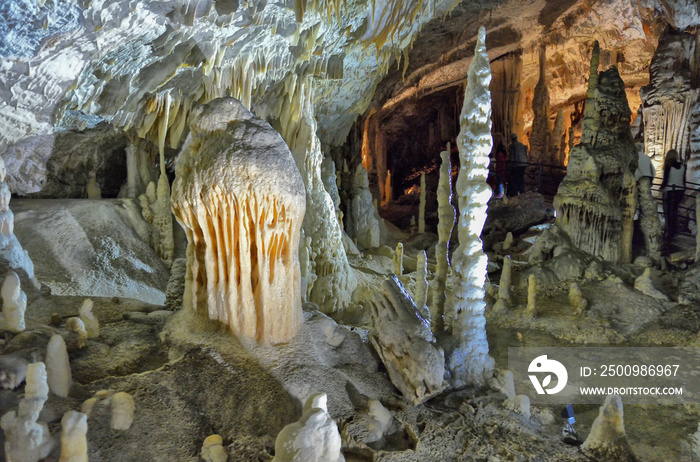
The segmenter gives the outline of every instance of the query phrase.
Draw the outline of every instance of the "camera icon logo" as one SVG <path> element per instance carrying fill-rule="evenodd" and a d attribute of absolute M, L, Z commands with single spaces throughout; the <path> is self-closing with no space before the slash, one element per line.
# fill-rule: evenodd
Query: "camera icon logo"
<path fill-rule="evenodd" d="M 530 364 L 528 368 L 529 373 L 547 373 L 540 384 L 537 375 L 528 375 L 537 393 L 541 395 L 546 394 L 556 394 L 563 390 L 567 383 L 568 377 L 568 373 L 564 365 L 557 361 L 552 359 L 548 359 L 546 355 L 542 355 L 535 358 Z M 552 374 L 556 376 L 557 382 L 556 386 L 547 388 L 552 381 Z"/>

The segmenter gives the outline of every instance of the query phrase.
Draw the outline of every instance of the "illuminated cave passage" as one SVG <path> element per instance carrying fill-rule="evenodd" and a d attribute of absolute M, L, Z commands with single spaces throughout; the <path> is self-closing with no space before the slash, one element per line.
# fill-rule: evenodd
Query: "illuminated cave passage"
<path fill-rule="evenodd" d="M 700 367 L 700 232 L 700 3 L 693 0 L 346 0 L 7 0 L 0 3 L 0 432 L 0 461 L 320 461 L 619 460 L 654 461 L 697 460 L 700 454 L 694 371 Z M 662 364 L 638 347 L 663 347 L 659 359 L 678 362 L 685 402 L 672 395 L 667 403 L 626 392 L 584 397 L 567 393 L 591 378 L 550 348 L 591 347 L 614 350 L 618 363 Z M 493 155 L 499 144 L 511 145 L 513 133 L 529 152 L 524 194 L 493 198 Z M 519 362 L 508 360 L 510 347 L 537 347 L 548 350 Z M 540 394 L 530 374 L 547 390 L 564 385 L 556 360 L 568 371 L 566 395 Z M 616 377 L 613 386 L 642 386 L 634 377 Z M 569 403 L 576 420 L 573 429 L 561 410 Z M 678 162 L 663 165 L 670 150 L 678 152 Z"/>

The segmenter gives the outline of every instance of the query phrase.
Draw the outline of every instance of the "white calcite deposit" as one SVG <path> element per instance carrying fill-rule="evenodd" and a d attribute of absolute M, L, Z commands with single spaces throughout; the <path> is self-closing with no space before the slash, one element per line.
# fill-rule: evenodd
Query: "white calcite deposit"
<path fill-rule="evenodd" d="M 185 305 L 227 325 L 235 334 L 266 343 L 286 342 L 292 338 L 301 324 L 301 280 L 298 252 L 301 227 L 306 205 L 303 183 L 289 150 L 281 137 L 268 123 L 256 118 L 236 99 L 222 98 L 194 110 L 190 119 L 190 134 L 177 163 L 177 177 L 173 189 L 173 212 L 187 232 L 188 243 Z"/>
<path fill-rule="evenodd" d="M 285 426 L 278 435 L 275 444 L 275 455 L 272 462 L 344 462 L 345 459 L 341 452 L 341 439 L 337 425 L 328 414 L 327 405 L 327 397 L 325 393 L 318 393 L 308 398 L 304 406 L 303 414 L 299 421 Z"/>
<path fill-rule="evenodd" d="M 65 342 L 61 335 L 56 334 L 51 337 L 47 347 L 45 363 L 46 362 L 47 380 L 50 391 L 56 395 L 64 398 L 68 396 L 72 382 L 72 377 L 68 354 Z"/>
<path fill-rule="evenodd" d="M 468 81 L 460 121 L 461 129 L 457 140 L 460 154 L 460 168 L 456 186 L 460 212 L 457 223 L 459 245 L 452 259 L 452 265 L 456 275 L 453 298 L 449 311 L 452 322 L 451 328 L 452 342 L 446 355 L 453 385 L 483 384 L 494 365 L 494 361 L 488 354 L 484 312 L 486 304 L 484 300 L 488 258 L 483 251 L 480 236 L 486 217 L 487 204 L 491 196 L 491 188 L 486 182 L 492 145 L 491 130 L 491 99 L 489 88 L 491 73 L 485 45 L 486 35 L 483 26 L 479 31 L 474 57 L 470 65 Z"/>

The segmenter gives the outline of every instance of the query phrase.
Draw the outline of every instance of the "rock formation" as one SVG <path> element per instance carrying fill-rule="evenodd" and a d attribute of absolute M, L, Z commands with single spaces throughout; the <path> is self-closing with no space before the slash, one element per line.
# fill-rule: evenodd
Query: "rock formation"
<path fill-rule="evenodd" d="M 536 299 L 537 291 L 537 280 L 535 275 L 531 274 L 528 278 L 528 285 L 527 304 L 526 308 L 525 315 L 532 318 L 537 315 Z"/>
<path fill-rule="evenodd" d="M 325 393 L 318 393 L 309 397 L 304 405 L 303 414 L 299 421 L 285 426 L 278 435 L 275 444 L 275 457 L 271 460 L 275 462 L 344 462 L 345 459 L 341 452 L 341 438 L 337 425 L 331 418 L 327 409 L 327 397 Z"/>
<path fill-rule="evenodd" d="M 430 330 L 429 320 L 423 318 L 395 275 L 383 283 L 381 292 L 375 293 L 371 307 L 372 321 L 371 342 L 388 371 L 391 381 L 406 398 L 417 404 L 421 403 L 445 389 L 447 385 L 443 378 L 445 372 L 443 351 L 435 345 L 435 340 Z"/>
<path fill-rule="evenodd" d="M 185 305 L 227 325 L 235 334 L 267 343 L 285 342 L 293 337 L 301 323 L 301 286 L 298 253 L 301 226 L 305 210 L 304 187 L 295 164 L 283 140 L 267 123 L 257 119 L 237 101 L 231 98 L 223 98 L 193 110 L 190 120 L 190 134 L 178 161 L 173 192 L 173 212 L 185 229 L 188 237 L 186 290 Z"/>
<path fill-rule="evenodd" d="M 614 395 L 609 395 L 600 409 L 599 415 L 594 422 L 588 437 L 581 447 L 584 454 L 601 462 L 634 462 L 636 459 L 627 441 L 624 426 L 624 416 L 622 402 L 620 396 Z"/>
<path fill-rule="evenodd" d="M 204 440 L 201 450 L 200 455 L 204 462 L 227 462 L 228 458 L 228 454 L 223 446 L 223 440 L 221 436 L 214 434 L 216 435 L 211 435 Z"/>
<path fill-rule="evenodd" d="M 0 426 L 4 430 L 5 442 L 5 458 L 7 462 L 36 462 L 48 456 L 54 445 L 54 440 L 51 438 L 47 424 L 38 422 L 39 415 L 48 397 L 49 388 L 46 382 L 47 378 L 46 371 L 44 364 L 40 362 L 30 364 L 27 370 L 25 393 L 24 397 L 20 402 L 18 410 L 6 413 L 0 420 Z"/>
<path fill-rule="evenodd" d="M 65 342 L 61 335 L 55 334 L 51 338 L 48 344 L 47 349 L 45 362 L 46 366 L 47 380 L 48 385 L 51 392 L 56 395 L 64 398 L 68 397 L 69 391 L 72 384 L 72 377 L 68 354 Z"/>
<path fill-rule="evenodd" d="M 576 282 L 571 283 L 568 296 L 570 305 L 574 309 L 577 314 L 580 314 L 588 308 L 588 300 L 584 298 L 582 293 Z"/>
<path fill-rule="evenodd" d="M 512 278 L 511 279 L 512 261 L 511 256 L 506 255 L 503 260 L 503 265 L 500 278 L 498 292 L 498 297 L 493 310 L 500 311 L 505 311 L 509 306 L 510 302 Z"/>
<path fill-rule="evenodd" d="M 441 165 L 437 195 L 438 201 L 438 241 L 435 248 L 436 267 L 435 274 L 431 287 L 430 309 L 431 313 L 431 325 L 434 332 L 444 331 L 444 310 L 446 295 L 445 290 L 449 266 L 449 243 L 455 221 L 456 213 L 452 202 L 452 186 L 450 152 L 450 146 L 448 142 L 447 150 L 441 152 Z"/>
<path fill-rule="evenodd" d="M 625 93 L 625 87 L 615 67 L 598 74 L 599 48 L 596 41 L 591 60 L 590 74 L 581 141 L 571 152 L 566 176 L 560 185 L 553 204 L 557 211 L 557 225 L 566 231 L 576 247 L 610 262 L 630 262 L 632 254 L 633 219 L 636 206 L 636 184 L 633 176 L 637 165 L 637 154 L 630 132 L 630 112 Z"/>
<path fill-rule="evenodd" d="M 700 166 L 700 146 L 691 144 L 692 119 L 700 107 L 700 85 L 697 78 L 697 73 L 700 68 L 700 61 L 696 51 L 697 45 L 697 34 L 679 31 L 668 25 L 660 38 L 649 68 L 650 83 L 640 91 L 644 123 L 644 140 L 647 154 L 655 164 L 658 179 L 662 179 L 664 158 L 669 149 L 675 149 L 687 163 L 686 176 L 696 182 Z"/>
<path fill-rule="evenodd" d="M 403 243 L 399 242 L 394 252 L 394 257 L 393 261 L 394 267 L 394 273 L 400 277 L 403 273 Z"/>
<path fill-rule="evenodd" d="M 124 431 L 130 428 L 134 420 L 135 404 L 131 395 L 124 392 L 117 392 L 111 398 L 111 418 L 110 425 L 113 430 L 120 430 Z"/>
<path fill-rule="evenodd" d="M 86 434 L 88 430 L 87 415 L 76 411 L 67 411 L 61 420 L 62 431 L 61 436 L 61 453 L 59 462 L 88 462 L 88 451 Z"/>
<path fill-rule="evenodd" d="M 86 330 L 87 338 L 92 339 L 99 337 L 99 322 L 97 318 L 93 312 L 93 300 L 89 299 L 85 299 L 79 310 L 80 319 L 82 320 Z"/>
<path fill-rule="evenodd" d="M 534 95 L 532 105 L 534 116 L 532 127 L 532 134 L 530 138 L 530 152 L 529 156 L 532 163 L 553 164 L 551 148 L 552 143 L 551 139 L 552 135 L 549 119 L 549 110 L 550 104 L 546 78 L 546 47 L 541 44 L 539 53 L 540 75 L 536 86 L 534 90 Z"/>
<path fill-rule="evenodd" d="M 19 277 L 14 271 L 10 271 L 6 276 L 0 291 L 3 302 L 2 311 L 4 322 L 0 324 L 3 329 L 16 333 L 24 331 L 26 326 L 24 316 L 27 304 L 27 298 L 25 293 L 21 290 Z"/>
<path fill-rule="evenodd" d="M 487 204 L 491 196 L 491 189 L 486 182 L 492 145 L 491 132 L 491 97 L 488 89 L 491 78 L 489 60 L 485 45 L 485 29 L 480 27 L 474 57 L 470 65 L 463 107 L 460 119 L 461 129 L 457 140 L 460 154 L 460 168 L 456 186 L 460 212 L 458 222 L 459 245 L 452 260 L 455 273 L 454 290 L 449 311 L 451 319 L 451 344 L 447 353 L 447 364 L 453 385 L 458 387 L 470 384 L 482 385 L 494 365 L 494 361 L 488 354 L 488 345 L 486 337 L 484 310 L 486 304 L 484 300 L 486 275 L 488 259 L 483 251 L 480 236 L 486 218 Z"/>
<path fill-rule="evenodd" d="M 427 259 L 426 252 L 423 250 L 417 253 L 417 266 L 416 285 L 414 301 L 415 301 L 417 307 L 427 306 L 428 293 L 427 266 Z"/>
<path fill-rule="evenodd" d="M 350 236 L 356 238 L 358 246 L 364 249 L 370 249 L 380 246 L 380 230 L 375 208 L 374 208 L 372 195 L 369 189 L 369 185 L 367 172 L 361 164 L 357 166 L 354 174 L 352 187 L 353 193 L 349 223 L 348 229 Z"/>

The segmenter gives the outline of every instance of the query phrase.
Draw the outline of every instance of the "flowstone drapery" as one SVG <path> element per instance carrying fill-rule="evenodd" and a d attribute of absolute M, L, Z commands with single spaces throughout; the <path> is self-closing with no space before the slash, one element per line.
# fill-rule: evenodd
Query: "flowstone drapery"
<path fill-rule="evenodd" d="M 557 212 L 557 225 L 567 232 L 575 246 L 591 254 L 612 262 L 630 262 L 632 255 L 633 218 L 636 207 L 636 185 L 634 174 L 637 164 L 637 152 L 631 136 L 630 125 L 631 114 L 625 92 L 625 86 L 615 67 L 598 74 L 599 48 L 596 41 L 593 50 L 583 124 L 582 142 L 572 150 L 566 176 L 560 185 L 553 204 Z"/>
<path fill-rule="evenodd" d="M 174 214 L 186 231 L 188 239 L 185 305 L 209 314 L 209 318 L 224 322 L 234 333 L 266 343 L 287 342 L 296 332 L 302 321 L 298 250 L 301 226 L 305 210 L 304 185 L 285 142 L 267 123 L 254 117 L 238 100 L 223 97 L 194 110 L 190 119 L 190 133 L 177 162 L 172 204 Z"/>
<path fill-rule="evenodd" d="M 460 168 L 456 186 L 459 203 L 458 231 L 459 243 L 451 262 L 456 275 L 450 307 L 452 343 L 446 350 L 447 363 L 453 385 L 457 387 L 471 384 L 478 385 L 485 383 L 486 376 L 494 368 L 494 361 L 488 354 L 488 345 L 486 337 L 484 310 L 486 304 L 484 298 L 488 259 L 484 253 L 480 237 L 487 215 L 487 206 L 492 190 L 486 182 L 492 145 L 491 130 L 491 99 L 489 88 L 491 77 L 489 60 L 485 45 L 485 29 L 480 27 L 474 57 L 470 65 L 460 121 L 461 129 L 457 140 L 460 156 Z"/>

